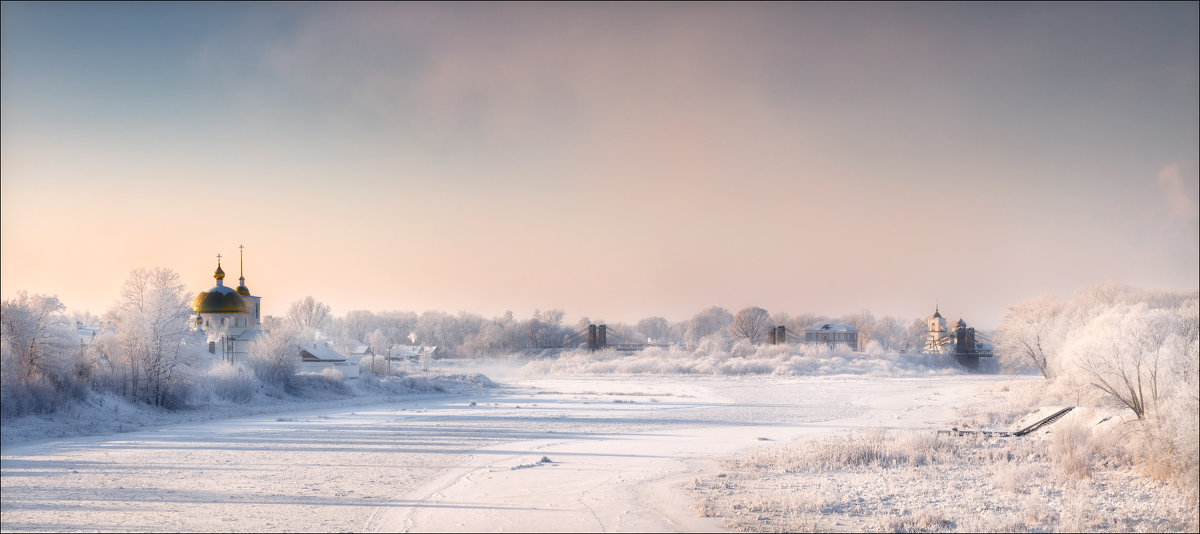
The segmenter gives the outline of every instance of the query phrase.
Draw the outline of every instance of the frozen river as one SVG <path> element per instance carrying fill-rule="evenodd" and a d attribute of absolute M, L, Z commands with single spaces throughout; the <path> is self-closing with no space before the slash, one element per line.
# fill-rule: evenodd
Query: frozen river
<path fill-rule="evenodd" d="M 764 445 L 846 429 L 866 427 L 941 428 L 954 414 L 954 408 L 973 399 L 980 386 L 1014 379 L 1007 376 L 945 376 L 896 379 L 827 377 L 602 377 L 515 379 L 475 394 L 416 395 L 394 403 L 217 420 L 114 435 L 49 440 L 4 447 L 2 458 L 2 530 L 233 531 L 710 531 L 722 528 L 715 520 L 699 518 L 678 486 L 712 459 Z"/>

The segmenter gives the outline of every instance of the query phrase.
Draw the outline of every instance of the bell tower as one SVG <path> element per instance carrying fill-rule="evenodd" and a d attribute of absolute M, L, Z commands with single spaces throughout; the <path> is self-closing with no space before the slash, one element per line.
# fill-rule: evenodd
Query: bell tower
<path fill-rule="evenodd" d="M 928 331 L 925 351 L 937 351 L 940 349 L 939 340 L 946 335 L 947 331 L 945 319 L 941 316 L 939 307 L 935 305 L 935 313 L 928 320 Z"/>

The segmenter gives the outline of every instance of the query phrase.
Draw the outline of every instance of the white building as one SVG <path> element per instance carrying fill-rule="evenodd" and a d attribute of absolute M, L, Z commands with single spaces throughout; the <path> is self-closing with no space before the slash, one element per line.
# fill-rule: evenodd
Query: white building
<path fill-rule="evenodd" d="M 216 286 L 198 294 L 193 303 L 193 309 L 196 314 L 196 327 L 206 335 L 209 353 L 231 361 L 244 361 L 248 354 L 250 343 L 263 333 L 261 321 L 261 297 L 251 295 L 245 284 L 244 273 L 240 273 L 239 286 L 235 289 L 224 285 L 225 274 L 220 264 L 220 258 L 218 254 L 218 265 L 214 275 Z"/>
<path fill-rule="evenodd" d="M 942 352 L 947 345 L 953 341 L 953 334 L 948 330 L 944 319 L 940 314 L 940 309 L 935 306 L 935 313 L 927 321 L 928 328 L 927 337 L 923 351 L 926 353 L 935 353 Z"/>
<path fill-rule="evenodd" d="M 859 351 L 858 340 L 859 331 L 851 326 L 840 324 L 830 324 L 826 323 L 814 326 L 805 330 L 805 343 L 812 345 L 826 345 L 832 349 L 840 345 L 846 346 L 853 351 Z"/>
<path fill-rule="evenodd" d="M 985 356 L 991 356 L 995 348 L 981 335 L 977 336 L 974 328 L 969 327 L 961 317 L 954 325 L 954 329 L 948 329 L 939 309 L 935 307 L 935 313 L 927 321 L 928 329 L 926 343 L 922 352 L 928 354 L 973 354 Z"/>

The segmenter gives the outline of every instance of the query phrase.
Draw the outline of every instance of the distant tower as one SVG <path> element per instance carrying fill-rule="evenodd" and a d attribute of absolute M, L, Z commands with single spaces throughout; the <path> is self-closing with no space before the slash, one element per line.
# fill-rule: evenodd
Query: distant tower
<path fill-rule="evenodd" d="M 947 327 L 944 319 L 940 314 L 939 306 L 935 306 L 935 313 L 927 320 L 928 329 L 925 352 L 939 352 L 941 347 L 940 341 L 947 333 Z"/>

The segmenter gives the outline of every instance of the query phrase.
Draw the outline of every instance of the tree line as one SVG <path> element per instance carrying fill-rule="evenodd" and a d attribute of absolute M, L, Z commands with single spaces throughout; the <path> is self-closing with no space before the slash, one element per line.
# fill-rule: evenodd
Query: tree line
<path fill-rule="evenodd" d="M 190 294 L 176 272 L 163 268 L 139 268 L 132 271 L 111 308 L 99 316 L 83 311 L 69 312 L 56 296 L 20 294 L 0 304 L 0 376 L 4 415 L 51 411 L 63 403 L 83 398 L 89 390 L 111 392 L 141 403 L 169 408 L 187 404 L 202 375 L 209 371 L 206 341 L 194 327 Z M 270 332 L 252 345 L 249 364 L 256 384 L 275 393 L 286 393 L 296 382 L 295 346 L 324 339 L 345 350 L 351 343 L 365 343 L 380 355 L 396 344 L 437 346 L 442 357 L 493 357 L 528 349 L 578 346 L 587 325 L 605 323 L 604 319 L 584 317 L 568 325 L 563 309 L 535 310 L 530 318 L 518 319 L 511 311 L 492 319 L 470 313 L 353 310 L 336 317 L 329 306 L 310 296 L 291 304 L 284 317 L 264 317 L 264 328 Z M 800 337 L 806 327 L 825 322 L 844 323 L 859 329 L 862 344 L 877 343 L 884 350 L 916 349 L 922 346 L 925 326 L 921 319 L 910 321 L 889 316 L 876 318 L 868 311 L 837 317 L 808 314 L 770 313 L 756 306 L 733 312 L 713 306 L 685 320 L 673 322 L 655 315 L 631 324 L 608 322 L 610 337 L 633 342 L 653 341 L 694 351 L 703 341 L 729 346 L 738 341 L 763 344 L 768 327 L 783 326 Z M 80 326 L 96 327 L 91 333 L 80 334 Z"/>
<path fill-rule="evenodd" d="M 267 317 L 263 326 L 298 323 L 296 317 L 308 317 L 312 310 L 323 310 L 319 324 L 309 323 L 311 327 L 344 344 L 355 342 L 367 344 L 378 352 L 394 344 L 438 345 L 440 354 L 452 357 L 491 357 L 526 349 L 559 347 L 574 348 L 580 344 L 580 336 L 590 324 L 607 324 L 610 337 L 638 343 L 647 342 L 674 345 L 686 350 L 694 350 L 705 337 L 731 343 L 742 340 L 755 344 L 765 343 L 769 327 L 784 326 L 799 339 L 807 328 L 824 323 L 843 323 L 858 329 L 863 347 L 874 341 L 884 350 L 921 350 L 927 329 L 923 318 L 911 320 L 886 315 L 877 319 L 869 310 L 837 317 L 807 313 L 794 315 L 782 312 L 770 313 L 761 307 L 749 307 L 734 313 L 720 307 L 712 307 L 699 312 L 689 319 L 673 322 L 659 316 L 647 317 L 633 323 L 609 322 L 601 318 L 582 317 L 573 324 L 565 323 L 562 309 L 535 310 L 530 318 L 517 319 L 511 311 L 497 317 L 488 318 L 468 312 L 454 314 L 438 311 L 415 312 L 409 311 L 374 312 L 365 310 L 355 310 L 336 317 L 328 313 L 328 307 L 309 297 L 292 305 L 284 318 Z"/>

